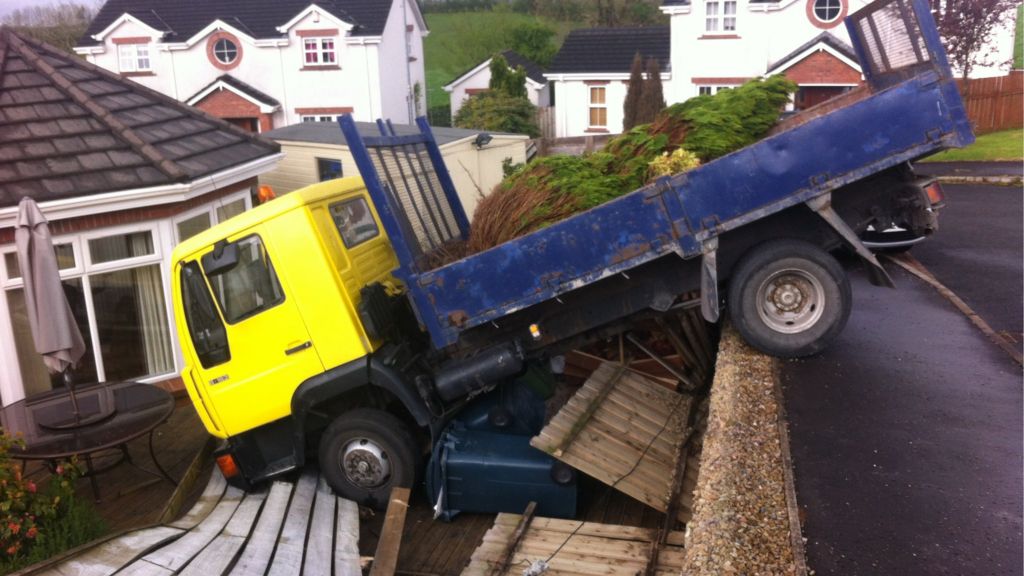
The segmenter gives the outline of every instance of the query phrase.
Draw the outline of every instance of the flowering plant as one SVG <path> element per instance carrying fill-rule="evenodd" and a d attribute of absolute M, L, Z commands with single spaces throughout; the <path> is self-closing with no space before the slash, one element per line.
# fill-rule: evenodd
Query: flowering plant
<path fill-rule="evenodd" d="M 56 464 L 53 476 L 42 486 L 24 477 L 21 463 L 13 460 L 10 455 L 11 449 L 23 445 L 21 438 L 13 438 L 0 430 L 0 558 L 6 560 L 24 554 L 25 550 L 45 540 L 47 536 L 42 527 L 49 521 L 57 519 L 65 513 L 72 500 L 75 480 L 80 473 L 74 461 Z"/>

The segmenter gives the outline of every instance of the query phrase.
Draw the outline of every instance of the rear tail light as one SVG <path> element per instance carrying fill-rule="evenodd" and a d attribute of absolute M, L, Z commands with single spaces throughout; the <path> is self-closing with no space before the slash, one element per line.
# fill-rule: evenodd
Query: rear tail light
<path fill-rule="evenodd" d="M 941 208 L 944 204 L 944 195 L 939 182 L 935 181 L 925 187 L 924 189 L 929 201 L 933 208 Z"/>
<path fill-rule="evenodd" d="M 231 454 L 224 454 L 216 458 L 216 462 L 222 473 L 225 478 L 228 479 L 239 475 L 240 471 Z"/>

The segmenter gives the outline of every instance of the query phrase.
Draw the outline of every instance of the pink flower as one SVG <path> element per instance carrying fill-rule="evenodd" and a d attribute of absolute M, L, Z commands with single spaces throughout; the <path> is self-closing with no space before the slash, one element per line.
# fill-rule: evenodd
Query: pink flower
<path fill-rule="evenodd" d="M 62 465 L 58 464 L 55 469 L 56 475 L 60 475 L 64 473 L 64 469 Z"/>
<path fill-rule="evenodd" d="M 37 528 L 34 526 L 30 528 L 29 528 L 26 533 L 26 537 L 30 539 L 34 539 L 37 536 L 38 532 Z"/>
<path fill-rule="evenodd" d="M 31 493 L 35 493 L 37 489 L 36 485 L 32 481 L 28 481 L 27 483 L 26 481 L 26 489 Z"/>

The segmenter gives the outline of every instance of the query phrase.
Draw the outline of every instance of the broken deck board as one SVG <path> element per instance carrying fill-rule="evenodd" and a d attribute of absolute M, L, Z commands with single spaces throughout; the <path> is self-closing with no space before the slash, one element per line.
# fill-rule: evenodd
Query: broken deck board
<path fill-rule="evenodd" d="M 314 469 L 305 470 L 296 482 L 276 481 L 267 488 L 252 490 L 248 494 L 227 485 L 216 468 L 201 498 L 185 516 L 170 524 L 140 529 L 96 544 L 58 563 L 32 572 L 49 576 L 108 576 L 113 574 L 135 576 L 217 576 L 229 574 L 263 574 L 277 570 L 286 574 L 332 574 L 351 576 L 361 574 L 358 546 L 359 530 L 359 510 L 353 502 L 336 497 Z"/>
<path fill-rule="evenodd" d="M 699 459 L 694 450 L 680 449 L 683 442 L 699 443 L 699 437 L 694 438 L 689 423 L 693 402 L 692 398 L 669 390 L 613 363 L 605 362 L 599 366 L 576 394 L 531 442 L 533 446 L 550 454 L 573 467 L 662 512 L 667 512 L 676 469 L 682 467 L 683 485 L 677 506 L 679 521 L 686 522 L 691 516 L 692 489 L 695 485 Z M 680 453 L 686 456 L 685 464 L 679 461 Z"/>
<path fill-rule="evenodd" d="M 652 541 L 658 537 L 658 531 L 654 529 L 545 518 L 535 518 L 521 536 L 503 572 L 501 568 L 522 516 L 515 514 L 499 514 L 462 574 L 466 576 L 490 576 L 522 574 L 526 566 L 536 561 L 546 561 L 548 566 L 545 576 L 564 574 L 599 574 L 611 576 L 633 576 L 644 571 Z M 682 568 L 684 534 L 680 530 L 667 533 L 654 574 L 678 576 Z"/>

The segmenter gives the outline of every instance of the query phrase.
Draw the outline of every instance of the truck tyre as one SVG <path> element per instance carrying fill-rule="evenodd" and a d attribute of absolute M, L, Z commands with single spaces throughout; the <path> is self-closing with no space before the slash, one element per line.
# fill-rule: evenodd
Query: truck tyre
<path fill-rule="evenodd" d="M 416 478 L 417 466 L 417 446 L 414 435 L 406 424 L 388 412 L 372 409 L 355 409 L 338 416 L 326 429 L 320 441 L 319 458 L 322 473 L 336 494 L 359 503 L 381 509 L 386 508 L 392 487 L 412 487 Z"/>
<path fill-rule="evenodd" d="M 763 244 L 745 255 L 733 271 L 728 293 L 728 308 L 733 324 L 748 343 L 759 350 L 778 357 L 804 357 L 821 351 L 841 332 L 849 316 L 851 305 L 851 290 L 847 276 L 838 262 L 829 254 L 815 245 L 800 240 L 777 240 Z"/>

